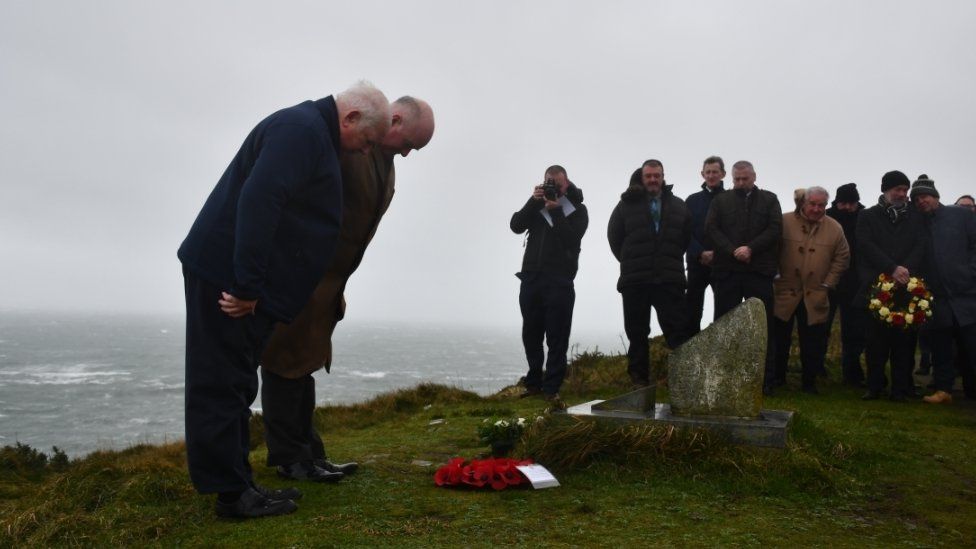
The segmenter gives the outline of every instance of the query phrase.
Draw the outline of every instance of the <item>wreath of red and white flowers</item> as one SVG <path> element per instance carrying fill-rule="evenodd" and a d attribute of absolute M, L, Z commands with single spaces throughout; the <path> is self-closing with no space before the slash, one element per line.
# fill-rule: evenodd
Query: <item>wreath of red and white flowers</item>
<path fill-rule="evenodd" d="M 456 457 L 437 470 L 434 476 L 435 485 L 444 487 L 459 486 L 474 488 L 490 487 L 499 490 L 529 482 L 516 467 L 522 465 L 528 465 L 533 463 L 532 459 L 518 460 L 507 458 L 491 458 L 467 462 L 464 458 Z"/>
<path fill-rule="evenodd" d="M 896 283 L 890 275 L 882 273 L 868 291 L 869 303 L 868 307 L 873 317 L 884 323 L 905 329 L 923 325 L 932 315 L 932 304 L 934 300 L 923 279 L 918 277 L 911 277 L 907 285 L 903 286 Z"/>

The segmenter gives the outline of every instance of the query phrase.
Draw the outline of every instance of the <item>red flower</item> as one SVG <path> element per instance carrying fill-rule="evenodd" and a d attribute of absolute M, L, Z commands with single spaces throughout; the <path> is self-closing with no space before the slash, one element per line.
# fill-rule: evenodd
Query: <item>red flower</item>
<path fill-rule="evenodd" d="M 506 485 L 517 485 L 523 482 L 524 477 L 516 467 L 517 463 L 511 459 L 495 459 L 495 473 L 504 481 Z"/>
<path fill-rule="evenodd" d="M 883 302 L 886 302 L 891 299 L 891 295 L 890 293 L 885 291 L 882 291 L 877 294 L 876 298 Z"/>
<path fill-rule="evenodd" d="M 470 464 L 464 467 L 462 471 L 462 482 L 469 485 L 477 487 L 482 487 L 491 482 L 494 474 L 494 469 L 491 460 L 473 460 Z"/>
<path fill-rule="evenodd" d="M 439 468 L 435 474 L 434 478 L 436 486 L 451 486 L 458 485 L 462 479 L 462 464 L 465 462 L 463 458 L 456 457 L 452 459 L 445 465 Z"/>
<path fill-rule="evenodd" d="M 912 290 L 912 294 L 916 295 L 917 296 L 923 296 L 927 290 L 920 284 L 916 285 L 914 289 Z"/>
<path fill-rule="evenodd" d="M 905 318 L 903 314 L 898 313 L 894 313 L 892 316 L 892 324 L 895 326 L 903 326 L 905 323 Z"/>
<path fill-rule="evenodd" d="M 926 316 L 924 311 L 920 310 L 916 310 L 913 315 L 913 320 L 916 325 L 918 325 L 922 323 L 926 320 Z"/>

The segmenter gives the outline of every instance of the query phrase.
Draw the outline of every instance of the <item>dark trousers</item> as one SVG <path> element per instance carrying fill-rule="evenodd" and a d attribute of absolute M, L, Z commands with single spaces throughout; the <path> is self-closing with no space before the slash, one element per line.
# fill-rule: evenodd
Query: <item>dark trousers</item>
<path fill-rule="evenodd" d="M 299 462 L 326 458 L 325 449 L 321 438 L 314 427 L 313 420 L 315 405 L 315 381 L 311 374 L 295 379 L 286 378 L 262 368 L 261 377 L 262 416 L 265 428 L 265 438 L 268 451 L 267 462 L 268 466 L 287 465 Z"/>
<path fill-rule="evenodd" d="M 575 296 L 573 281 L 568 277 L 547 273 L 533 272 L 519 274 L 521 281 L 519 301 L 523 321 L 522 338 L 529 369 L 525 379 L 525 386 L 530 389 L 539 389 L 550 395 L 558 393 L 565 375 Z M 548 359 L 543 351 L 543 340 L 548 348 Z"/>
<path fill-rule="evenodd" d="M 648 338 L 650 334 L 651 307 L 655 308 L 660 325 L 668 347 L 673 349 L 688 339 L 686 313 L 686 303 L 683 289 L 677 284 L 644 284 L 622 288 L 622 292 L 625 331 L 629 341 L 628 356 L 628 372 L 633 383 L 640 385 L 651 385 Z"/>
<path fill-rule="evenodd" d="M 872 318 L 867 323 L 866 340 L 867 386 L 869 391 L 879 393 L 883 390 L 886 383 L 885 364 L 890 362 L 891 378 L 890 395 L 894 397 L 910 397 L 915 393 L 911 380 L 911 375 L 914 364 L 914 356 L 917 339 L 917 329 L 904 329 L 887 326 Z"/>
<path fill-rule="evenodd" d="M 706 288 L 711 284 L 711 268 L 706 267 L 696 262 L 694 263 L 689 263 L 687 271 L 688 282 L 686 296 L 688 328 L 687 335 L 692 336 L 700 332 L 703 312 L 704 298 Z"/>
<path fill-rule="evenodd" d="M 846 299 L 839 303 L 839 298 L 831 293 L 830 310 L 827 325 L 827 335 L 828 339 L 836 312 L 840 311 L 842 358 L 842 378 L 845 383 L 857 385 L 863 382 L 865 378 L 860 359 L 865 347 L 865 334 L 866 324 L 869 319 L 867 309 L 853 305 Z"/>
<path fill-rule="evenodd" d="M 827 323 L 807 325 L 808 317 L 804 302 L 801 300 L 792 316 L 786 322 L 775 317 L 776 335 L 776 355 L 774 383 L 779 384 L 785 384 L 788 359 L 790 352 L 793 327 L 796 323 L 797 329 L 802 371 L 801 376 L 801 383 L 804 388 L 811 388 L 815 386 L 815 378 L 824 367 L 827 336 Z"/>
<path fill-rule="evenodd" d="M 748 298 L 755 297 L 761 300 L 765 306 L 767 326 L 767 346 L 764 383 L 765 387 L 771 387 L 773 383 L 775 363 L 775 333 L 773 314 L 773 276 L 749 272 L 721 271 L 712 271 L 712 285 L 715 298 L 715 316 L 716 320 Z"/>
<path fill-rule="evenodd" d="M 185 429 L 188 469 L 193 484 L 199 493 L 235 492 L 244 490 L 253 483 L 251 469 L 248 460 L 250 407 L 258 392 L 257 366 L 264 346 L 271 332 L 274 321 L 260 314 L 233 319 L 219 309 L 220 289 L 184 270 L 186 309 Z"/>
<path fill-rule="evenodd" d="M 960 327 L 954 317 L 952 327 L 931 327 L 927 328 L 931 340 L 933 361 L 935 389 L 943 391 L 951 392 L 954 385 L 957 368 L 962 378 L 965 394 L 971 397 L 976 395 L 976 386 L 974 386 L 974 378 L 976 371 L 976 324 Z M 959 360 L 953 360 L 953 351 L 955 341 Z"/>

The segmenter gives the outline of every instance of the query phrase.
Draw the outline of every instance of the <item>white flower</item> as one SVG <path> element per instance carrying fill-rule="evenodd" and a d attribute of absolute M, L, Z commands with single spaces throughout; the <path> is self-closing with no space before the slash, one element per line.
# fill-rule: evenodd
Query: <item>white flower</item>
<path fill-rule="evenodd" d="M 521 417 L 519 417 L 517 421 L 517 425 L 521 427 L 525 425 L 525 419 Z"/>
<path fill-rule="evenodd" d="M 881 308 L 878 312 L 881 317 L 888 317 L 890 313 L 890 310 L 886 307 L 881 307 Z"/>
<path fill-rule="evenodd" d="M 877 299 L 872 299 L 869 304 L 871 309 L 877 309 L 881 307 L 881 301 Z"/>
<path fill-rule="evenodd" d="M 884 291 L 889 292 L 894 286 L 894 284 L 890 282 L 886 282 L 881 285 L 881 289 Z"/>
<path fill-rule="evenodd" d="M 504 420 L 498 420 L 500 421 L 496 421 L 494 425 L 496 426 L 503 427 L 508 427 L 508 422 Z"/>
<path fill-rule="evenodd" d="M 925 310 L 929 308 L 929 301 L 923 299 L 918 302 L 918 306 L 922 309 Z"/>
<path fill-rule="evenodd" d="M 542 416 L 537 416 L 536 420 L 534 421 L 539 422 L 544 420 L 544 417 Z"/>
<path fill-rule="evenodd" d="M 913 315 L 905 315 L 905 320 L 906 324 L 912 324 L 913 322 Z"/>

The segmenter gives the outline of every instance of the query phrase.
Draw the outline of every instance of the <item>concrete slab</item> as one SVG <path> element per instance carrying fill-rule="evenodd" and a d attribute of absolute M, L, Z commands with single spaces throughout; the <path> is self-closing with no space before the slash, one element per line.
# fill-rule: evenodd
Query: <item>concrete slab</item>
<path fill-rule="evenodd" d="M 559 413 L 578 418 L 588 418 L 600 421 L 609 421 L 623 424 L 643 422 L 693 429 L 705 429 L 718 435 L 726 437 L 733 443 L 767 447 L 785 447 L 789 425 L 793 416 L 793 411 L 762 409 L 757 418 L 751 419 L 715 416 L 678 416 L 671 413 L 670 404 L 657 404 L 652 412 L 609 410 L 599 409 L 604 400 L 596 400 L 570 407 Z"/>

